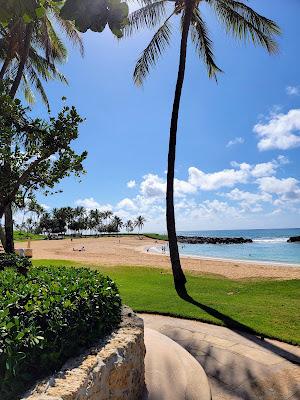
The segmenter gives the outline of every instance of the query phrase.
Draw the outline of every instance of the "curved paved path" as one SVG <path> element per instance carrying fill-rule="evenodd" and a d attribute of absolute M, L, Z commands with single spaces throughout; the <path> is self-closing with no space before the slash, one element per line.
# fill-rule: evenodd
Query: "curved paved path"
<path fill-rule="evenodd" d="M 211 393 L 207 377 L 203 369 L 193 356 L 181 346 L 167 336 L 146 327 L 145 332 L 146 358 L 145 356 L 145 372 L 147 391 L 144 400 L 211 400 Z"/>
<path fill-rule="evenodd" d="M 145 327 L 156 330 L 171 338 L 187 350 L 203 367 L 209 379 L 213 400 L 300 400 L 300 348 L 272 340 L 261 340 L 252 335 L 233 331 L 227 328 L 194 321 L 147 314 L 139 314 L 145 320 Z"/>

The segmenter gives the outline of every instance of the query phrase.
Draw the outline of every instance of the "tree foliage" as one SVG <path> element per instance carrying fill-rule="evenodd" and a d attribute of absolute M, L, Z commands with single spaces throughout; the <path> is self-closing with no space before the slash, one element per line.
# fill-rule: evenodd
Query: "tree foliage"
<path fill-rule="evenodd" d="M 84 172 L 83 163 L 87 155 L 85 151 L 78 155 L 71 147 L 72 142 L 78 138 L 78 127 L 83 120 L 74 107 L 64 106 L 57 117 L 51 117 L 49 121 L 38 118 L 31 118 L 28 114 L 29 109 L 23 107 L 20 101 L 11 99 L 3 86 L 0 91 L 0 219 L 7 205 L 14 203 L 21 205 L 27 197 L 39 190 L 43 190 L 47 194 L 65 177 L 71 174 L 79 176 Z M 9 169 L 7 166 L 9 159 Z"/>
<path fill-rule="evenodd" d="M 75 21 L 77 27 L 81 32 L 85 32 L 89 29 L 96 32 L 102 32 L 107 25 L 116 37 L 122 37 L 122 30 L 127 22 L 128 10 L 128 5 L 120 0 L 65 0 L 61 1 L 57 0 L 0 0 L 0 22 L 4 25 L 8 25 L 11 19 L 18 17 L 23 19 L 27 23 L 42 17 L 46 14 L 47 8 L 60 7 L 62 18 L 66 20 Z"/>

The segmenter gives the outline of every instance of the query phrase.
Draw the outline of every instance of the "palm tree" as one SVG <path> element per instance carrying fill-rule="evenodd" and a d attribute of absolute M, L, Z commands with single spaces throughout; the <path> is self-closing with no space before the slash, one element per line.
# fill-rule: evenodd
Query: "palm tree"
<path fill-rule="evenodd" d="M 66 36 L 70 39 L 73 44 L 78 46 L 82 55 L 84 51 L 82 41 L 79 33 L 72 22 L 63 20 L 60 16 L 58 9 L 53 8 L 48 10 L 44 17 L 27 24 L 20 18 L 15 21 L 11 21 L 7 28 L 0 25 L 0 57 L 3 61 L 2 67 L 0 71 L 0 81 L 7 77 L 13 80 L 10 94 L 14 97 L 21 83 L 26 98 L 31 104 L 34 100 L 34 96 L 29 84 L 32 84 L 40 95 L 45 104 L 49 107 L 48 99 L 40 77 L 46 81 L 53 79 L 58 79 L 67 84 L 66 78 L 57 69 L 56 64 L 65 62 L 67 58 L 67 50 L 61 39 L 55 30 L 54 25 L 59 26 Z"/>
<path fill-rule="evenodd" d="M 134 229 L 134 224 L 132 220 L 128 220 L 125 224 L 126 225 L 124 225 L 127 232 L 128 233 L 132 232 Z"/>
<path fill-rule="evenodd" d="M 14 98 L 23 79 L 24 92 L 27 99 L 32 102 L 34 98 L 30 86 L 30 82 L 34 85 L 49 109 L 49 104 L 46 93 L 41 82 L 40 77 L 46 80 L 57 78 L 66 83 L 66 79 L 63 75 L 59 73 L 56 67 L 57 62 L 61 63 L 66 61 L 67 51 L 62 41 L 57 34 L 53 26 L 54 18 L 74 44 L 78 44 L 83 55 L 83 46 L 79 35 L 72 22 L 63 20 L 59 15 L 59 9 L 55 6 L 48 10 L 44 17 L 26 24 L 23 19 L 18 17 L 10 22 L 7 28 L 0 24 L 0 58 L 4 61 L 0 72 L 0 80 L 3 80 L 7 73 L 13 81 L 10 90 L 10 96 Z M 11 204 L 6 208 L 5 215 L 5 238 L 2 237 L 5 243 L 5 250 L 8 252 L 14 252 L 13 231 L 13 216 Z M 6 168 L 10 168 L 10 160 L 5 160 Z"/>
<path fill-rule="evenodd" d="M 115 217 L 113 218 L 111 224 L 115 231 L 118 232 L 119 232 L 123 225 L 123 222 L 121 218 L 117 216 L 113 216 Z"/>
<path fill-rule="evenodd" d="M 134 223 L 134 226 L 138 228 L 139 234 L 140 236 L 140 232 L 142 229 L 146 220 L 144 217 L 140 215 L 140 216 L 137 217 Z"/>
<path fill-rule="evenodd" d="M 178 0 L 174 1 L 164 0 L 140 0 L 143 6 L 129 16 L 129 23 L 125 30 L 125 34 L 129 35 L 142 28 L 153 28 L 160 26 L 138 60 L 134 72 L 134 81 L 137 85 L 141 85 L 148 74 L 151 67 L 155 65 L 159 57 L 170 43 L 171 31 L 171 18 L 177 15 L 181 17 L 180 30 L 181 38 L 179 64 L 170 126 L 168 158 L 166 202 L 166 218 L 170 249 L 170 255 L 175 287 L 179 291 L 185 288 L 186 279 L 182 270 L 178 249 L 176 231 L 174 205 L 174 178 L 178 117 L 179 113 L 182 89 L 184 81 L 188 40 L 189 35 L 199 57 L 204 61 L 210 78 L 217 79 L 217 74 L 222 70 L 215 64 L 212 44 L 206 24 L 203 18 L 201 6 L 207 4 L 212 8 L 220 22 L 225 25 L 226 31 L 239 39 L 246 41 L 250 40 L 255 44 L 260 45 L 270 53 L 276 53 L 277 45 L 274 39 L 275 35 L 279 34 L 280 30 L 276 23 L 260 15 L 245 4 L 244 0 Z M 169 5 L 172 9 L 170 14 L 166 16 Z"/>
<path fill-rule="evenodd" d="M 107 211 L 103 211 L 102 214 L 103 219 L 106 221 L 106 226 L 108 225 L 108 221 L 112 218 L 113 214 L 112 211 L 108 210 Z"/>

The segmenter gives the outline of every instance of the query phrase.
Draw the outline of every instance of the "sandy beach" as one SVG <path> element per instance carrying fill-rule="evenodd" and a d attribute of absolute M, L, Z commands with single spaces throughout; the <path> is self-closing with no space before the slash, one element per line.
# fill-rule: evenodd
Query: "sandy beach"
<path fill-rule="evenodd" d="M 149 248 L 156 246 L 163 246 L 164 242 L 146 238 L 140 239 L 136 236 L 131 237 L 109 237 L 77 239 L 53 240 L 32 241 L 31 244 L 34 259 L 51 259 L 72 260 L 90 264 L 108 266 L 143 266 L 170 269 L 169 257 L 165 255 L 151 253 L 146 251 Z M 288 266 L 272 264 L 230 260 L 222 260 L 187 257 L 182 257 L 182 263 L 184 270 L 199 274 L 214 274 L 234 279 L 257 278 L 270 278 L 283 280 L 292 279 L 300 279 L 300 266 Z M 17 248 L 26 247 L 27 243 L 16 243 Z M 77 251 L 84 246 L 85 251 Z"/>

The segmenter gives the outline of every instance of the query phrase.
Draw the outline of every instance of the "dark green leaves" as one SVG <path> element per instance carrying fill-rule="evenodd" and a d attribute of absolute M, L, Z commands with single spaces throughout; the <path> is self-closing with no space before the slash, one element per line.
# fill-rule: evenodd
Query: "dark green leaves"
<path fill-rule="evenodd" d="M 259 14 L 242 2 L 231 0 L 206 0 L 214 9 L 219 19 L 225 26 L 226 30 L 239 39 L 248 40 L 265 48 L 270 53 L 275 53 L 278 51 L 278 47 L 274 37 L 280 33 L 280 29 L 275 22 Z"/>
<path fill-rule="evenodd" d="M 55 185 L 65 177 L 71 174 L 78 176 L 84 172 L 83 163 L 87 155 L 86 151 L 78 154 L 72 149 L 72 142 L 78 138 L 78 126 L 83 120 L 75 108 L 65 106 L 56 118 L 52 117 L 49 122 L 38 118 L 32 119 L 28 116 L 27 112 L 18 101 L 12 100 L 4 88 L 0 89 L 0 214 L 0 218 L 7 204 L 15 201 L 17 197 L 24 197 L 25 193 L 30 194 L 38 190 L 53 189 Z M 10 160 L 10 169 L 5 168 L 4 160 Z"/>
<path fill-rule="evenodd" d="M 85 32 L 89 29 L 95 32 L 102 32 L 108 23 L 110 30 L 118 37 L 123 37 L 122 29 L 125 25 L 127 21 L 128 11 L 128 5 L 120 0 L 67 0 L 61 11 L 62 18 L 75 21 L 76 26 L 81 32 Z"/>
<path fill-rule="evenodd" d="M 12 400 L 18 398 L 20 393 L 37 379 L 50 373 L 59 368 L 69 357 L 74 356 L 85 347 L 112 331 L 118 324 L 120 320 L 121 301 L 115 283 L 97 272 L 82 268 L 48 267 L 50 268 L 33 268 L 25 278 L 10 268 L 0 273 L 0 400 Z"/>
<path fill-rule="evenodd" d="M 202 58 L 207 69 L 209 77 L 217 80 L 217 73 L 222 71 L 216 64 L 214 60 L 213 48 L 212 47 L 212 42 L 209 36 L 207 28 L 205 22 L 202 18 L 199 9 L 195 8 L 192 16 L 191 33 L 191 37 L 192 41 L 195 46 L 196 50 L 201 58 Z"/>

